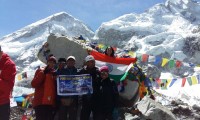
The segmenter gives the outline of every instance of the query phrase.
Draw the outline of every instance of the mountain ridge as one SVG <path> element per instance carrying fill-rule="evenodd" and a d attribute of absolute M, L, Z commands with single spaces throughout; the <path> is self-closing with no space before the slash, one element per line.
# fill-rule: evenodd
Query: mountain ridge
<path fill-rule="evenodd" d="M 7 35 L 0 39 L 0 43 L 4 51 L 8 53 L 19 65 L 19 71 L 26 69 L 30 65 L 38 60 L 36 56 L 38 50 L 41 46 L 47 39 L 47 38 L 51 33 L 71 37 L 82 35 L 88 40 L 92 41 L 96 41 L 103 44 L 115 46 L 124 49 L 133 49 L 139 52 L 144 53 L 155 56 L 160 55 L 164 57 L 171 58 L 171 56 L 177 53 L 179 55 L 174 57 L 175 59 L 188 62 L 191 61 L 196 63 L 200 63 L 200 60 L 198 56 L 199 49 L 193 48 L 192 46 L 188 47 L 192 50 L 192 55 L 187 51 L 183 48 L 187 48 L 189 44 L 193 45 L 189 40 L 191 37 L 197 44 L 199 40 L 198 37 L 200 32 L 199 21 L 200 15 L 196 14 L 199 9 L 200 11 L 200 3 L 189 0 L 177 0 L 173 2 L 170 0 L 168 0 L 164 3 L 156 4 L 144 12 L 140 14 L 132 13 L 121 16 L 113 20 L 106 22 L 102 23 L 100 27 L 94 33 L 89 27 L 79 20 L 75 18 L 71 15 L 65 12 L 60 12 L 38 21 L 27 26 L 17 31 Z M 171 10 L 172 7 L 177 9 L 177 11 L 177 12 Z M 182 6 L 183 10 L 177 8 L 181 8 Z M 192 4 L 195 7 L 191 7 Z M 193 19 L 195 15 L 195 20 Z M 192 16 L 190 20 L 190 16 Z"/>

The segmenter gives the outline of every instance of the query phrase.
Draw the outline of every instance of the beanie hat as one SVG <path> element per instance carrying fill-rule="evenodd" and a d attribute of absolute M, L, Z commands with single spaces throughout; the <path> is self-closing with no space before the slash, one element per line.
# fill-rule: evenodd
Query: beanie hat
<path fill-rule="evenodd" d="M 56 63 L 56 58 L 53 56 L 49 57 L 49 58 L 47 62 L 52 61 L 55 63 Z"/>
<path fill-rule="evenodd" d="M 108 66 L 102 66 L 101 68 L 100 66 L 100 70 L 99 68 L 100 72 L 106 71 L 104 72 L 109 72 L 109 70 Z"/>
<path fill-rule="evenodd" d="M 88 55 L 85 59 L 85 62 L 92 61 L 90 60 L 95 60 L 93 56 L 92 55 Z"/>

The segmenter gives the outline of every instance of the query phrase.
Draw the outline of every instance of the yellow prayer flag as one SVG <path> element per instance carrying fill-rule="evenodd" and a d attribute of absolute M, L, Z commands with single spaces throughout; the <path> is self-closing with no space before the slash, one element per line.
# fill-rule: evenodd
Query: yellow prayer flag
<path fill-rule="evenodd" d="M 22 80 L 22 75 L 20 74 L 17 75 L 18 80 Z"/>
<path fill-rule="evenodd" d="M 104 47 L 104 45 L 102 44 L 98 44 L 98 46 L 100 49 Z"/>
<path fill-rule="evenodd" d="M 162 65 L 160 66 L 164 67 L 168 62 L 170 60 L 166 58 L 162 58 Z"/>
<path fill-rule="evenodd" d="M 27 100 L 25 98 L 22 103 L 22 107 L 26 107 L 25 106 L 27 102 Z"/>
<path fill-rule="evenodd" d="M 132 57 L 136 57 L 136 56 L 135 52 L 131 51 L 129 51 L 128 54 L 129 55 Z"/>
<path fill-rule="evenodd" d="M 192 85 L 198 84 L 198 82 L 196 81 L 198 81 L 196 77 L 197 76 L 191 76 L 192 81 Z"/>
<path fill-rule="evenodd" d="M 172 80 L 173 79 L 167 79 L 166 87 L 167 86 L 168 87 Z"/>

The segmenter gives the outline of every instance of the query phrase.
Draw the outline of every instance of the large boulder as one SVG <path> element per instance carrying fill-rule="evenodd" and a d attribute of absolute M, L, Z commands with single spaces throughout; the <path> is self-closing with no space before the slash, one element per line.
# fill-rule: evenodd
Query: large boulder
<path fill-rule="evenodd" d="M 47 60 L 48 55 L 53 54 L 57 59 L 62 58 L 67 58 L 67 57 L 72 55 L 75 56 L 76 60 L 76 67 L 81 67 L 83 65 L 84 61 L 85 58 L 88 54 L 85 48 L 86 48 L 85 44 L 82 44 L 77 40 L 71 38 L 71 39 L 65 36 L 56 36 L 52 34 L 48 37 L 47 41 L 39 51 L 38 56 L 39 60 L 40 60 L 45 63 L 46 63 L 46 58 Z"/>
<path fill-rule="evenodd" d="M 69 38 L 65 36 L 56 36 L 52 34 L 48 37 L 47 41 L 39 51 L 38 53 L 38 57 L 42 62 L 46 63 L 48 55 L 53 54 L 57 59 L 63 57 L 61 58 L 66 58 L 71 55 L 75 56 L 76 60 L 76 67 L 81 68 L 83 65 L 85 57 L 88 55 L 86 48 L 93 49 L 86 46 L 86 44 L 81 42 L 81 40 L 77 40 L 72 38 Z M 123 92 L 120 92 L 120 103 L 124 106 L 132 107 L 139 99 L 139 94 L 138 90 L 139 86 L 138 82 L 134 81 L 130 81 L 128 80 L 127 84 L 124 88 Z"/>
<path fill-rule="evenodd" d="M 174 114 L 168 109 L 160 104 L 151 99 L 147 97 L 144 97 L 141 101 L 137 103 L 137 107 L 141 113 L 145 116 L 146 119 L 157 120 L 176 120 L 176 118 Z"/>

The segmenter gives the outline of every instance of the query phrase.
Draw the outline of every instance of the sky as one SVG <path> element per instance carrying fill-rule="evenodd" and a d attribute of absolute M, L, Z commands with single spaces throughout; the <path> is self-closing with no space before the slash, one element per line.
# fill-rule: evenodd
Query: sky
<path fill-rule="evenodd" d="M 6 35 L 16 31 L 30 24 L 31 24 L 56 13 L 64 11 L 78 19 L 82 21 L 86 24 L 94 31 L 100 26 L 102 22 L 106 22 L 128 13 L 141 13 L 155 4 L 164 2 L 166 0 L 33 0 L 35 1 L 29 0 L 0 0 L 0 38 L 1 38 Z"/>
<path fill-rule="evenodd" d="M 61 12 L 65 12 L 84 22 L 87 25 L 94 31 L 100 26 L 102 22 L 106 22 L 114 19 L 125 14 L 134 13 L 141 13 L 148 9 L 149 8 L 158 3 L 163 3 L 166 1 L 164 0 L 33 0 L 35 1 L 27 0 L 0 0 L 0 38 L 1 38 L 6 35 L 16 31 L 28 25 L 38 21 L 56 13 Z"/>

